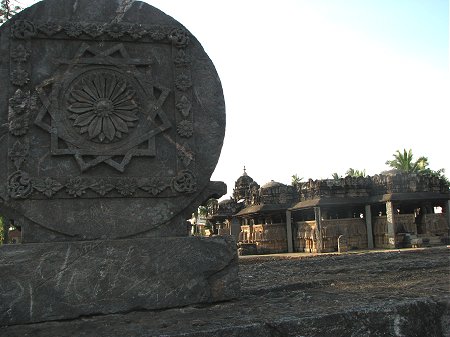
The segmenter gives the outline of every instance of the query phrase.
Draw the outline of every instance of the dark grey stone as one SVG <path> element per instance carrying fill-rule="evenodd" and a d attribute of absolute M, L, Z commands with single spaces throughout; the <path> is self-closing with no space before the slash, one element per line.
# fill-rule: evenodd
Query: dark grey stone
<path fill-rule="evenodd" d="M 143 309 L 158 309 L 227 300 L 238 297 L 239 287 L 236 245 L 232 237 L 214 237 L 210 238 L 194 237 L 173 238 L 75 242 L 0 246 L 0 326 L 43 321 L 74 318 L 85 315 L 115 313 Z"/>
<path fill-rule="evenodd" d="M 44 0 L 23 11 L 0 27 L 0 152 L 0 213 L 14 220 L 22 232 L 22 245 L 0 247 L 0 324 L 5 325 L 69 319 L 81 316 L 166 308 L 234 299 L 239 292 L 236 245 L 232 239 L 187 237 L 186 220 L 199 205 L 211 197 L 218 198 L 227 192 L 224 182 L 210 182 L 221 151 L 225 129 L 225 106 L 221 84 L 213 64 L 195 37 L 177 21 L 146 3 L 130 0 Z"/>
<path fill-rule="evenodd" d="M 195 37 L 177 21 L 146 3 L 126 0 L 44 0 L 25 10 L 0 27 L 0 73 L 7 75 L 0 78 L 0 140 L 0 212 L 18 220 L 23 228 L 24 242 L 42 242 L 55 240 L 110 239 L 128 237 L 185 235 L 185 228 L 181 224 L 200 203 L 212 195 L 219 196 L 225 192 L 225 185 L 211 185 L 209 180 L 218 160 L 223 141 L 225 128 L 225 106 L 221 84 L 213 64 Z"/>

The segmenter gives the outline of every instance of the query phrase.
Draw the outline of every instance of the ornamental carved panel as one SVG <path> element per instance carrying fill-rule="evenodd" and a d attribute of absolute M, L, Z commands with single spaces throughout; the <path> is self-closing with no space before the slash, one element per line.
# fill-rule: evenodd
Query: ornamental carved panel
<path fill-rule="evenodd" d="M 115 1 L 103 0 L 92 2 L 69 0 L 46 0 L 26 9 L 0 28 L 2 42 L 1 79 L 0 121 L 2 142 L 0 148 L 4 156 L 0 177 L 0 206 L 17 210 L 34 222 L 48 228 L 72 234 L 76 232 L 67 228 L 80 222 L 111 222 L 117 233 L 138 211 L 146 215 L 130 221 L 137 225 L 129 232 L 137 232 L 140 225 L 148 229 L 163 223 L 192 203 L 207 186 L 220 154 L 225 128 L 225 112 L 222 89 L 214 66 L 195 37 L 177 21 L 149 5 L 132 2 L 124 8 Z M 105 215 L 103 221 L 93 216 L 100 209 L 105 211 L 123 202 L 121 214 Z M 42 213 L 46 205 L 52 205 L 56 213 L 55 220 L 48 220 Z M 106 231 L 103 223 L 99 229 L 89 224 L 90 230 L 98 234 Z M 83 208 L 90 208 L 88 215 Z M 66 211 L 68 216 L 57 213 Z"/>

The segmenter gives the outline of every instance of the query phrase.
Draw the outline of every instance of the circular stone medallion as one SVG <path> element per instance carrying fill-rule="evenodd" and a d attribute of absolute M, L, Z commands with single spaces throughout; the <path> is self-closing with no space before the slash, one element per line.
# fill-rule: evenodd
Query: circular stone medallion
<path fill-rule="evenodd" d="M 225 133 L 225 106 L 221 84 L 213 64 L 196 38 L 176 20 L 153 7 L 140 1 L 91 0 L 44 0 L 22 11 L 0 27 L 0 38 L 4 47 L 0 61 L 11 73 L 0 78 L 0 119 L 5 127 L 5 138 L 0 144 L 0 151 L 6 160 L 0 161 L 0 213 L 16 219 L 23 229 L 24 241 L 70 240 L 168 235 L 185 235 L 184 221 L 198 205 L 212 194 L 224 193 L 224 184 L 215 185 L 209 181 L 218 161 Z"/>

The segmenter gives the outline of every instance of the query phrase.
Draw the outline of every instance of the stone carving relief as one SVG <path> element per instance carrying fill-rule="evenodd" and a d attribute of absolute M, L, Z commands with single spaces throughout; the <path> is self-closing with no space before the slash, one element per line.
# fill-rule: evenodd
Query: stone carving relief
<path fill-rule="evenodd" d="M 17 39 L 28 39 L 36 36 L 49 37 L 65 37 L 60 35 L 61 34 L 71 38 L 87 38 L 98 39 L 96 38 L 119 40 L 127 39 L 136 40 L 146 39 L 155 42 L 159 42 L 163 41 L 171 44 L 176 48 L 187 48 L 190 39 L 188 34 L 184 29 L 155 25 L 149 25 L 114 22 L 109 24 L 90 22 L 64 22 L 50 21 L 34 23 L 26 20 L 17 20 L 12 29 L 12 36 Z"/>
<path fill-rule="evenodd" d="M 32 192 L 32 185 L 31 180 L 28 174 L 23 171 L 19 170 L 11 174 L 8 180 L 8 192 L 11 197 L 15 199 L 23 199 L 29 197 Z"/>
<path fill-rule="evenodd" d="M 66 188 L 66 192 L 70 195 L 74 197 L 81 197 L 84 193 L 85 195 L 87 188 L 88 190 L 88 185 L 86 184 L 86 180 L 81 178 L 82 177 L 76 177 L 69 179 L 69 180 L 65 186 Z"/>
<path fill-rule="evenodd" d="M 189 36 L 185 30 L 178 28 L 176 28 L 171 31 L 169 35 L 169 39 L 171 40 L 173 45 L 174 45 L 178 48 L 186 48 L 188 45 L 190 40 Z"/>
<path fill-rule="evenodd" d="M 176 105 L 176 107 L 184 117 L 188 117 L 189 116 L 192 105 L 189 99 L 184 95 L 183 95 Z"/>
<path fill-rule="evenodd" d="M 63 28 L 62 26 L 57 23 L 52 21 L 47 21 L 49 22 L 42 23 L 37 26 L 38 31 L 43 33 L 47 36 L 50 37 L 56 34 L 62 30 Z"/>
<path fill-rule="evenodd" d="M 13 71 L 12 69 L 11 76 L 11 82 L 16 85 L 19 86 L 23 86 L 29 82 L 29 76 L 28 72 L 24 69 L 22 65 L 19 62 L 19 65 L 18 63 Z"/>
<path fill-rule="evenodd" d="M 170 184 L 165 184 L 155 179 L 153 179 L 143 184 L 139 185 L 140 188 L 154 196 L 156 196 L 161 193 L 168 188 L 171 187 Z"/>
<path fill-rule="evenodd" d="M 188 120 L 183 120 L 177 124 L 177 131 L 180 136 L 183 137 L 188 138 L 192 136 L 194 132 L 193 128 L 193 124 Z"/>
<path fill-rule="evenodd" d="M 30 119 L 30 114 L 36 110 L 36 98 L 34 95 L 30 95 L 30 91 L 22 91 L 21 89 L 17 89 L 13 96 L 9 100 L 9 112 L 8 116 L 9 124 L 9 132 L 15 136 L 20 136 L 24 135 L 28 132 Z"/>
<path fill-rule="evenodd" d="M 119 197 L 166 196 L 196 192 L 196 177 L 189 169 L 195 162 L 195 156 L 190 147 L 190 140 L 194 134 L 190 68 L 190 58 L 186 50 L 190 40 L 189 36 L 185 30 L 166 26 L 118 23 L 107 24 L 91 22 L 32 22 L 25 20 L 16 20 L 11 30 L 12 37 L 16 40 L 10 49 L 11 67 L 10 79 L 13 84 L 20 87 L 30 84 L 30 75 L 27 70 L 31 54 L 29 39 L 33 38 L 54 39 L 67 38 L 84 40 L 74 55 L 68 59 L 54 59 L 57 65 L 56 72 L 49 78 L 36 85 L 36 93 L 32 94 L 24 88 L 17 89 L 9 101 L 8 123 L 10 134 L 16 138 L 9 149 L 8 154 L 15 170 L 9 176 L 7 186 L 9 197 L 19 199 L 34 197 L 41 198 Z M 33 177 L 22 169 L 29 153 L 30 141 L 25 137 L 32 123 L 48 133 L 50 138 L 50 156 L 73 156 L 82 173 L 103 163 L 123 173 L 133 157 L 154 157 L 156 153 L 155 136 L 172 128 L 172 123 L 163 107 L 171 91 L 149 77 L 153 63 L 152 56 L 131 57 L 121 41 L 138 41 L 146 42 L 159 42 L 172 45 L 175 66 L 173 86 L 176 110 L 180 114 L 175 119 L 175 133 L 185 141 L 176 141 L 175 157 L 180 166 L 179 172 L 170 177 L 146 178 L 112 177 L 92 178 L 76 176 L 62 178 L 52 177 Z M 86 41 L 98 39 L 118 41 L 114 46 L 106 48 L 91 45 Z"/>
<path fill-rule="evenodd" d="M 33 183 L 33 188 L 45 195 L 46 197 L 50 198 L 60 190 L 64 187 L 62 184 L 55 180 L 51 178 L 47 177 L 48 178 L 40 179 L 35 179 Z"/>
<path fill-rule="evenodd" d="M 21 170 L 20 169 L 22 165 L 25 161 L 29 151 L 29 144 L 27 140 L 23 141 L 17 140 L 9 151 L 8 154 L 9 158 L 13 161 L 14 165 L 17 170 Z"/>
<path fill-rule="evenodd" d="M 19 39 L 28 39 L 35 36 L 36 34 L 36 30 L 35 26 L 32 22 L 25 20 L 16 20 L 13 25 L 11 31 L 14 38 Z"/>
<path fill-rule="evenodd" d="M 10 79 L 13 84 L 20 87 L 23 86 L 29 82 L 29 75 L 26 69 L 26 63 L 29 58 L 30 54 L 26 47 L 22 44 L 18 44 L 17 47 L 13 48 L 11 52 L 11 62 L 12 60 L 11 68 Z"/>
<path fill-rule="evenodd" d="M 190 78 L 185 74 L 181 74 L 176 78 L 175 82 L 176 88 L 181 91 L 185 91 L 191 87 L 192 85 Z"/>
<path fill-rule="evenodd" d="M 174 61 L 175 66 L 180 67 L 185 67 L 189 66 L 190 62 L 191 62 L 190 58 L 183 49 L 179 49 L 177 53 L 177 55 Z"/>
<path fill-rule="evenodd" d="M 104 162 L 122 173 L 135 155 L 155 157 L 155 136 L 172 127 L 162 106 L 170 90 L 155 83 L 150 86 L 136 66 L 151 67 L 152 61 L 148 59 L 131 59 L 122 43 L 106 50 L 99 50 L 84 43 L 72 60 L 60 60 L 60 64 L 68 64 L 69 68 L 65 72 L 66 76 L 54 77 L 38 86 L 39 95 L 43 105 L 35 121 L 36 125 L 49 132 L 52 138 L 52 155 L 74 155 L 82 172 Z M 57 145 L 60 140 L 66 141 L 68 148 L 59 148 Z M 51 124 L 44 122 L 46 114 L 51 116 Z M 154 88 L 158 89 L 161 93 L 157 98 L 154 93 Z M 62 103 L 58 103 L 58 97 L 64 96 Z M 66 78 L 60 82 L 54 78 Z M 147 144 L 146 148 L 139 147 L 142 144 Z M 93 160 L 84 157 L 93 156 Z M 120 55 L 112 58 L 113 54 Z M 101 65 L 107 63 L 108 67 Z M 129 64 L 125 64 L 129 60 Z"/>
<path fill-rule="evenodd" d="M 127 135 L 138 119 L 137 115 L 138 107 L 134 99 L 136 94 L 125 78 L 118 74 L 103 70 L 86 75 L 82 75 L 69 89 L 68 106 L 68 110 L 73 113 L 69 118 L 73 120 L 73 125 L 79 128 L 80 134 L 87 133 L 89 140 L 102 142 L 113 142 L 123 138 L 123 135 Z"/>
<path fill-rule="evenodd" d="M 177 192 L 183 193 L 187 193 L 194 192 L 196 189 L 195 177 L 194 176 L 190 171 L 186 170 L 181 172 L 180 172 L 177 177 L 174 178 L 172 182 L 173 189 Z"/>
<path fill-rule="evenodd" d="M 9 196 L 14 199 L 23 199 L 28 198 L 35 193 L 41 194 L 48 198 L 53 198 L 57 193 L 60 198 L 77 198 L 82 197 L 88 194 L 92 197 L 94 191 L 97 196 L 106 197 L 128 197 L 137 196 L 141 197 L 150 196 L 154 197 L 159 195 L 166 191 L 165 196 L 174 196 L 173 192 L 182 193 L 193 193 L 196 189 L 195 178 L 191 172 L 185 171 L 182 172 L 170 181 L 170 178 L 132 178 L 110 177 L 102 178 L 98 179 L 94 178 L 74 177 L 59 181 L 50 177 L 40 178 L 30 177 L 28 173 L 18 170 L 12 173 L 8 180 L 8 188 Z"/>
<path fill-rule="evenodd" d="M 138 189 L 137 183 L 134 179 L 130 178 L 126 178 L 119 181 L 118 182 L 116 188 L 119 193 L 123 196 L 128 197 L 126 196 L 131 196 L 135 194 L 137 187 Z"/>

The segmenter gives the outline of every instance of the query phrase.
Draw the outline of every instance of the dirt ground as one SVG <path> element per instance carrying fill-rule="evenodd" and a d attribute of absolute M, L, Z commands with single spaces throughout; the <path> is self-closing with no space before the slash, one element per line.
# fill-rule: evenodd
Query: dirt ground
<path fill-rule="evenodd" d="M 141 336 L 259 336 L 294 336 L 298 337 L 339 336 L 396 336 L 401 337 L 450 336 L 450 249 L 445 247 L 394 250 L 377 252 L 355 252 L 315 256 L 310 254 L 288 254 L 240 257 L 241 297 L 233 301 L 152 312 L 135 312 L 119 315 L 86 317 L 71 321 L 34 324 L 23 326 L 0 328 L 0 336 Z"/>
<path fill-rule="evenodd" d="M 247 294 L 262 294 L 275 293 L 279 291 L 293 291 L 300 290 L 304 291 L 304 305 L 316 306 L 307 310 L 328 311 L 340 310 L 347 306 L 353 306 L 364 302 L 391 301 L 421 298 L 430 298 L 438 301 L 448 299 L 450 295 L 450 249 L 446 247 L 439 248 L 411 249 L 372 252 L 368 251 L 320 255 L 313 256 L 306 254 L 283 254 L 275 256 L 257 256 L 241 257 L 240 264 L 240 272 L 242 283 L 242 293 Z"/>

